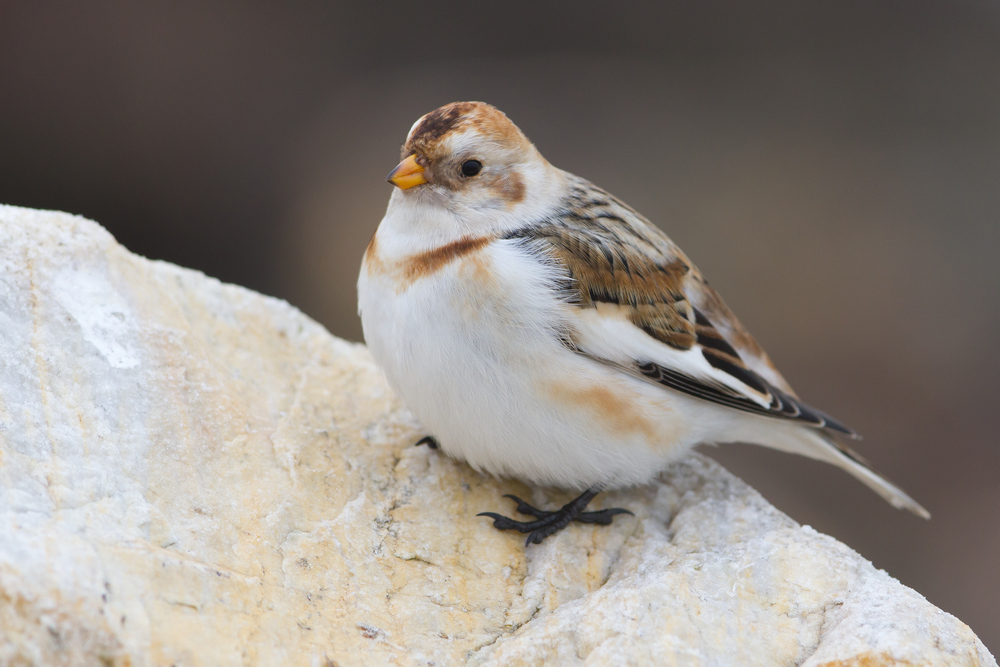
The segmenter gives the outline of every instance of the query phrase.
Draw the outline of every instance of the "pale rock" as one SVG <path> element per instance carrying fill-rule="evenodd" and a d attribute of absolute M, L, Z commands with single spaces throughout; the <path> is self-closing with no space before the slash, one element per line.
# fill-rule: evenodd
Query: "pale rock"
<path fill-rule="evenodd" d="M 429 448 L 412 446 L 424 432 L 388 389 L 364 347 L 339 340 L 289 305 L 175 266 L 132 256 L 95 223 L 68 215 L 0 206 L 0 663 L 51 665 L 646 665 L 997 665 L 969 628 L 831 538 L 796 524 L 715 463 L 695 454 L 674 466 L 655 485 L 600 497 L 604 506 L 625 506 L 636 515 L 617 517 L 612 527 L 575 525 L 539 546 L 524 548 L 522 535 L 498 532 L 478 511 L 512 511 L 502 494 L 512 492 L 546 505 L 562 504 L 566 495 L 485 477 Z"/>

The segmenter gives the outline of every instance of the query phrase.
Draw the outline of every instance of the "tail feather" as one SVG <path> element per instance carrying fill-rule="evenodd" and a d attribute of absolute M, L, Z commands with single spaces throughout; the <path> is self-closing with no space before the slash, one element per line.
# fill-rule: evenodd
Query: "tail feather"
<path fill-rule="evenodd" d="M 851 474 L 877 493 L 897 509 L 905 509 L 924 519 L 930 519 L 932 515 L 928 511 L 905 492 L 880 473 L 865 459 L 848 447 L 836 441 L 831 437 L 820 434 L 825 449 L 830 450 L 830 462 L 840 467 Z"/>
<path fill-rule="evenodd" d="M 731 433 L 732 437 L 723 440 L 727 442 L 747 442 L 809 457 L 833 464 L 846 471 L 877 493 L 897 509 L 905 509 L 924 519 L 930 519 L 930 513 L 905 492 L 872 467 L 864 458 L 845 445 L 837 441 L 831 433 L 820 430 L 791 424 L 779 424 L 772 420 L 764 421 L 758 417 L 741 421 L 738 431 Z"/>

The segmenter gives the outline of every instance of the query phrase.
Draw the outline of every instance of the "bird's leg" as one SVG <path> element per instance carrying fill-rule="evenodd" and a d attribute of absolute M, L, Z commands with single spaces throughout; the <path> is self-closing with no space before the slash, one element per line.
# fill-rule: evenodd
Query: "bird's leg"
<path fill-rule="evenodd" d="M 439 448 L 439 444 L 436 439 L 432 436 L 425 436 L 416 442 L 413 446 L 418 446 L 426 444 L 430 449 L 435 449 L 435 450 Z"/>
<path fill-rule="evenodd" d="M 539 544 L 547 537 L 566 527 L 572 521 L 610 526 L 616 514 L 633 514 L 629 510 L 617 508 L 586 512 L 584 510 L 590 501 L 598 494 L 599 490 L 589 489 L 556 511 L 546 511 L 537 509 L 516 496 L 505 495 L 518 503 L 516 510 L 520 513 L 535 517 L 537 521 L 520 522 L 492 512 L 481 513 L 477 516 L 486 516 L 494 520 L 494 527 L 500 530 L 517 530 L 523 533 L 530 533 L 525 544 Z"/>

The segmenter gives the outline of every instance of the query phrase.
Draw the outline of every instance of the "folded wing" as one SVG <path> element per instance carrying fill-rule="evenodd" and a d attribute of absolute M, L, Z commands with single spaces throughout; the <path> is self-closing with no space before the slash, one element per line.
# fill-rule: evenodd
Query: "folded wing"
<path fill-rule="evenodd" d="M 567 301 L 577 307 L 567 343 L 579 352 L 641 378 L 720 405 L 773 418 L 790 420 L 850 437 L 858 437 L 851 429 L 799 400 L 767 356 L 685 255 L 660 231 L 627 205 L 582 179 L 577 179 L 563 207 L 550 217 L 509 233 L 506 238 L 522 243 L 545 260 L 556 264 L 567 277 L 564 287 Z"/>

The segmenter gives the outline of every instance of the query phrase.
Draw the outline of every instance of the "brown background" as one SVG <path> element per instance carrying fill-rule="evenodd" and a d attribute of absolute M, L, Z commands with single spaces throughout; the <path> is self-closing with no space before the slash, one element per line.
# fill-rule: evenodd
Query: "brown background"
<path fill-rule="evenodd" d="M 412 3 L 364 8 L 324 2 L 0 2 L 0 202 L 79 213 L 102 222 L 128 248 L 287 299 L 343 337 L 361 339 L 353 289 L 361 254 L 383 211 L 390 187 L 383 182 L 409 126 L 421 114 L 454 99 L 482 99 L 505 109 L 552 162 L 609 188 L 664 228 L 697 262 L 804 398 L 865 433 L 862 451 L 932 511 L 930 523 L 893 510 L 842 472 L 799 458 L 746 446 L 710 451 L 795 519 L 834 535 L 969 624 L 994 651 L 1000 646 L 1000 446 L 1000 269 L 1000 5 L 994 2 L 762 2 L 616 3 L 598 2 Z"/>

